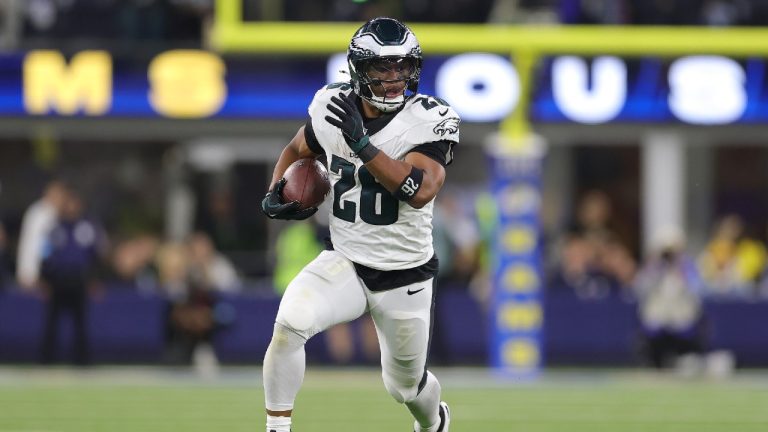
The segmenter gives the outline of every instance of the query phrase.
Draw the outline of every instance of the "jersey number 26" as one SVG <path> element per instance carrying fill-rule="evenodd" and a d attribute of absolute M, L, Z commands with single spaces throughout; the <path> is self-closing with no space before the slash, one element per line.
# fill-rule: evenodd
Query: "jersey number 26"
<path fill-rule="evenodd" d="M 366 167 L 362 166 L 357 173 L 361 185 L 360 202 L 360 218 L 365 222 L 372 225 L 387 225 L 395 223 L 398 219 L 399 201 L 370 174 Z M 333 216 L 354 224 L 357 211 L 355 201 L 344 200 L 342 209 L 341 195 L 350 190 L 356 185 L 355 172 L 355 164 L 333 154 L 331 161 L 331 171 L 338 173 L 341 177 L 334 185 Z"/>

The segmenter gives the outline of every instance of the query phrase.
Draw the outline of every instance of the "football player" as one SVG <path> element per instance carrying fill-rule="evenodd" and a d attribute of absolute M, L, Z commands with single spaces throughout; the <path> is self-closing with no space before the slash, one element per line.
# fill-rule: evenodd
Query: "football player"
<path fill-rule="evenodd" d="M 309 107 L 309 119 L 284 149 L 275 166 L 270 189 L 262 203 L 263 212 L 272 219 L 305 219 L 318 209 L 298 210 L 298 202 L 282 202 L 281 191 L 285 169 L 299 158 L 325 155 L 331 180 L 330 239 L 327 249 L 301 271 L 287 288 L 278 311 L 272 339 L 264 360 L 264 382 L 268 432 L 289 432 L 294 401 L 303 380 L 305 365 L 304 345 L 308 339 L 338 323 L 352 321 L 368 311 L 375 324 L 381 350 L 382 375 L 385 388 L 397 402 L 405 404 L 415 420 L 415 432 L 448 432 L 451 412 L 441 398 L 441 386 L 426 366 L 434 303 L 434 282 L 438 264 L 432 245 L 432 217 L 434 200 L 445 179 L 445 166 L 452 162 L 453 148 L 459 141 L 459 116 L 441 99 L 417 93 L 423 57 L 415 35 L 404 24 L 392 18 L 376 18 L 362 25 L 352 37 L 348 50 L 349 82 L 331 84 L 319 89 Z"/>

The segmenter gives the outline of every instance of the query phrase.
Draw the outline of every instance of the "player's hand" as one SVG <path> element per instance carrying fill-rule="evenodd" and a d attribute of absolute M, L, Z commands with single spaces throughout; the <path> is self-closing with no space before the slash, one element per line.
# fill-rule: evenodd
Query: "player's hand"
<path fill-rule="evenodd" d="M 315 207 L 299 210 L 300 203 L 297 201 L 286 203 L 281 203 L 282 190 L 286 182 L 285 178 L 281 178 L 265 196 L 262 201 L 262 211 L 269 219 L 298 220 L 303 220 L 312 216 L 318 209 Z"/>
<path fill-rule="evenodd" d="M 332 125 L 338 127 L 342 133 L 348 146 L 352 149 L 355 154 L 359 153 L 365 146 L 369 144 L 369 138 L 366 134 L 363 124 L 363 119 L 352 98 L 352 93 L 348 96 L 342 93 L 339 97 L 335 96 L 331 97 L 332 104 L 327 104 L 327 109 L 333 113 L 337 118 L 330 116 L 326 116 L 325 120 Z"/>

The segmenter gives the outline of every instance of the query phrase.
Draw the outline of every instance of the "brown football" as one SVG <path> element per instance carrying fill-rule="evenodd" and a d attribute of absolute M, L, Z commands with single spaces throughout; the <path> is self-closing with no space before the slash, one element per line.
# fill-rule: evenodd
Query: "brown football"
<path fill-rule="evenodd" d="M 311 207 L 318 207 L 324 201 L 330 190 L 330 184 L 328 172 L 324 165 L 316 159 L 310 158 L 304 158 L 298 160 L 289 166 L 285 172 L 283 177 L 287 180 L 282 192 L 283 202 L 298 201 L 300 204 L 300 209 L 305 209 Z"/>

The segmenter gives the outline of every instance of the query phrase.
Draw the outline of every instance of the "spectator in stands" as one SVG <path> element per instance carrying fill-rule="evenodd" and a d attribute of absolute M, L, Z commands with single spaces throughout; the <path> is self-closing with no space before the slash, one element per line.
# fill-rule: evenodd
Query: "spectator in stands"
<path fill-rule="evenodd" d="M 438 197 L 436 202 L 433 223 L 433 239 L 440 263 L 440 268 L 438 272 L 438 278 L 451 284 L 456 285 L 466 286 L 476 271 L 479 251 L 479 235 L 477 225 L 464 211 L 457 196 L 450 193 L 444 193 Z"/>
<path fill-rule="evenodd" d="M 580 297 L 586 299 L 598 299 L 613 294 L 623 294 L 625 289 L 633 280 L 636 268 L 636 262 L 626 245 L 621 240 L 612 222 L 612 206 L 607 194 L 598 190 L 590 190 L 580 199 L 575 219 L 568 228 L 568 232 L 555 245 L 554 271 L 549 284 L 552 289 L 564 289 L 573 292 Z"/>
<path fill-rule="evenodd" d="M 700 24 L 701 0 L 630 0 L 632 11 L 632 23 L 644 25 L 696 25 Z"/>
<path fill-rule="evenodd" d="M 553 24 L 557 23 L 559 18 L 559 12 L 555 6 L 559 0 L 496 0 L 492 2 L 492 7 L 488 13 L 488 23 L 502 23 Z M 570 21 L 561 21 L 566 23 Z"/>
<path fill-rule="evenodd" d="M 614 282 L 596 267 L 595 251 L 584 237 L 578 234 L 568 234 L 559 244 L 557 267 L 549 280 L 548 286 L 551 291 L 571 292 L 583 299 L 596 299 L 603 298 L 611 293 L 614 289 Z"/>
<path fill-rule="evenodd" d="M 471 23 L 483 23 L 488 21 L 490 12 L 494 5 L 495 1 L 491 0 L 424 0 L 420 1 L 403 2 L 403 17 L 407 20 L 417 22 L 432 22 Z"/>
<path fill-rule="evenodd" d="M 155 236 L 148 234 L 143 234 L 136 237 L 124 239 L 115 244 L 111 257 L 112 285 L 142 292 L 159 292 L 157 270 L 154 265 L 155 256 L 159 247 L 159 241 Z"/>
<path fill-rule="evenodd" d="M 767 253 L 764 245 L 753 237 L 747 236 L 743 220 L 737 214 L 730 214 L 725 216 L 717 223 L 712 236 L 705 248 L 698 258 L 698 266 L 704 280 L 707 294 L 713 296 L 750 297 L 754 295 L 755 287 L 766 264 Z"/>
<path fill-rule="evenodd" d="M 323 249 L 322 239 L 320 237 L 322 228 L 318 226 L 313 217 L 308 220 L 296 222 L 283 228 L 278 235 L 275 247 L 275 263 L 273 275 L 273 286 L 276 293 L 282 296 L 288 284 L 304 266 L 320 253 Z"/>
<path fill-rule="evenodd" d="M 757 284 L 756 283 L 755 294 L 758 299 L 768 299 L 768 260 L 766 260 L 760 273 Z M 763 245 L 765 248 L 766 242 L 768 239 L 768 222 L 765 226 L 763 236 Z"/>
<path fill-rule="evenodd" d="M 655 368 L 663 368 L 676 365 L 676 361 L 682 356 L 690 354 L 701 354 L 704 346 L 702 295 L 702 284 L 694 262 L 685 252 L 685 239 L 681 229 L 675 227 L 666 227 L 655 234 L 652 243 L 652 249 L 637 276 L 634 287 L 638 302 L 639 316 L 642 327 L 647 358 Z"/>
<path fill-rule="evenodd" d="M 67 191 L 60 217 L 47 237 L 48 250 L 42 264 L 42 283 L 45 288 L 45 296 L 47 300 L 47 308 L 42 349 L 42 359 L 44 363 L 54 362 L 59 329 L 60 315 L 64 312 L 70 312 L 74 325 L 74 362 L 79 365 L 86 365 L 90 362 L 87 328 L 89 294 L 93 294 L 98 287 L 99 273 L 106 244 L 105 234 L 99 225 L 84 215 L 84 205 L 80 196 L 75 191 Z"/>
<path fill-rule="evenodd" d="M 213 291 L 222 292 L 238 292 L 242 287 L 242 283 L 232 262 L 225 256 L 216 250 L 210 237 L 201 230 L 192 234 L 187 241 L 191 277 L 198 282 L 199 285 L 206 286 Z"/>
<path fill-rule="evenodd" d="M 580 198 L 576 211 L 576 217 L 569 228 L 571 232 L 581 235 L 591 246 L 598 254 L 602 253 L 602 249 L 608 241 L 617 235 L 612 224 L 613 213 L 612 204 L 607 194 L 600 190 L 589 190 Z"/>
<path fill-rule="evenodd" d="M 470 282 L 477 272 L 480 249 L 480 240 L 477 224 L 465 211 L 456 194 L 446 190 L 436 199 L 433 220 L 433 246 L 440 264 L 437 276 L 441 289 L 436 292 L 436 303 L 440 303 L 439 298 L 448 290 L 468 290 Z M 451 335 L 444 332 L 442 323 L 436 321 L 433 325 L 430 347 L 430 361 L 434 364 L 451 364 L 449 345 Z"/>
<path fill-rule="evenodd" d="M 562 23 L 571 24 L 605 24 L 609 25 L 626 24 L 629 17 L 630 8 L 626 0 L 559 0 L 560 19 Z"/>
<path fill-rule="evenodd" d="M 738 25 L 746 21 L 746 18 L 750 16 L 751 9 L 749 1 L 739 0 L 735 1 L 731 0 L 727 1 L 719 0 L 708 0 L 703 2 L 701 10 L 701 16 L 702 24 L 709 26 L 717 26 L 717 27 Z"/>
<path fill-rule="evenodd" d="M 207 279 L 197 272 L 188 243 L 171 243 L 160 246 L 157 255 L 157 265 L 160 287 L 167 300 L 165 323 L 166 346 L 165 361 L 171 364 L 192 364 L 201 375 L 207 377 L 214 375 L 218 372 L 218 360 L 213 345 L 213 339 L 216 333 L 224 324 L 215 313 L 221 302 L 214 285 L 209 285 L 213 280 Z"/>
<path fill-rule="evenodd" d="M 477 225 L 478 240 L 477 251 L 477 263 L 475 272 L 469 285 L 472 296 L 486 309 L 490 305 L 492 292 L 491 285 L 491 276 L 493 256 L 492 245 L 494 237 L 496 233 L 497 216 L 497 206 L 491 193 L 485 191 L 480 193 L 475 197 L 474 204 L 474 215 Z"/>
<path fill-rule="evenodd" d="M 213 0 L 142 0 L 120 1 L 90 0 L 29 0 L 24 7 L 26 37 L 34 38 L 49 38 L 58 40 L 91 38 L 102 40 L 178 41 L 201 41 L 204 22 L 211 17 Z"/>
<path fill-rule="evenodd" d="M 4 290 L 7 279 L 8 266 L 7 251 L 7 237 L 4 226 L 1 219 L 0 222 L 0 291 Z"/>
<path fill-rule="evenodd" d="M 768 3 L 763 1 L 743 0 L 559 0 L 560 22 L 568 24 L 624 24 L 647 25 L 697 25 L 714 26 L 765 25 L 767 21 Z M 500 2 L 512 2 L 516 0 L 500 0 Z"/>
<path fill-rule="evenodd" d="M 23 216 L 18 244 L 17 266 L 16 275 L 18 282 L 22 288 L 31 291 L 36 290 L 40 276 L 40 269 L 47 237 L 55 225 L 67 197 L 67 186 L 60 180 L 54 180 L 48 183 L 41 198 L 30 205 Z"/>
<path fill-rule="evenodd" d="M 8 241 L 4 223 L 3 224 L 2 212 L 0 212 L 0 292 L 2 292 L 5 287 L 7 276 L 8 276 L 9 266 L 7 254 L 8 246 Z M 2 183 L 0 183 L 0 197 L 2 194 Z"/>
<path fill-rule="evenodd" d="M 166 329 L 166 362 L 173 364 L 191 364 L 195 346 L 209 335 L 213 327 L 212 313 L 207 301 L 198 301 L 198 298 L 190 299 L 190 295 L 193 290 L 190 286 L 189 271 L 189 261 L 187 251 L 182 243 L 165 243 L 159 249 L 156 257 L 160 288 L 167 302 L 165 321 Z"/>

